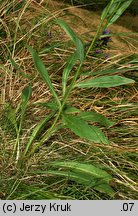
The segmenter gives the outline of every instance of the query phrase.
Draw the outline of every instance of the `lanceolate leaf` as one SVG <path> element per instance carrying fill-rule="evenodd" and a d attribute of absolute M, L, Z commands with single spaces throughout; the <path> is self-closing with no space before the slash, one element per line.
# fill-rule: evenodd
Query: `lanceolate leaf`
<path fill-rule="evenodd" d="M 63 112 L 66 114 L 71 114 L 80 113 L 81 111 L 82 110 L 75 108 L 77 107 L 68 106 L 70 105 L 65 105 L 65 108 Z"/>
<path fill-rule="evenodd" d="M 112 188 L 111 188 L 109 184 L 112 179 L 112 176 L 105 171 L 97 167 L 90 164 L 81 163 L 77 162 L 67 161 L 69 162 L 54 162 L 49 165 L 55 169 L 52 169 L 45 171 L 44 170 L 36 171 L 36 174 L 41 174 L 45 173 L 46 174 L 50 174 L 64 177 L 74 181 L 80 184 L 82 184 L 88 187 L 91 187 L 96 190 L 107 194 L 110 196 L 114 196 L 114 192 Z M 58 167 L 61 170 L 57 170 Z"/>
<path fill-rule="evenodd" d="M 99 191 L 108 195 L 112 197 L 114 197 L 115 193 L 114 191 L 109 184 L 103 183 L 104 184 L 99 184 L 97 183 L 94 187 L 95 190 Z"/>
<path fill-rule="evenodd" d="M 112 76 L 102 76 L 95 78 L 87 80 L 88 81 L 81 82 L 77 84 L 76 83 L 76 87 L 86 88 L 95 87 L 106 88 L 118 86 L 131 83 L 134 83 L 135 81 L 131 79 L 116 75 Z"/>
<path fill-rule="evenodd" d="M 114 23 L 124 12 L 129 6 L 132 2 L 134 0 L 114 0 L 110 1 L 108 5 L 105 8 L 102 13 L 101 17 L 102 23 L 106 18 L 107 20 L 107 21 L 104 28 L 106 28 L 110 25 Z"/>
<path fill-rule="evenodd" d="M 82 138 L 84 138 L 90 141 L 96 142 L 97 143 L 101 143 L 108 144 L 109 142 L 108 140 L 103 133 L 98 127 L 88 125 L 87 122 L 86 122 L 80 118 L 76 116 L 68 115 L 63 114 L 62 119 L 63 117 L 63 122 L 65 123 L 66 127 L 70 129 L 77 135 Z"/>
<path fill-rule="evenodd" d="M 63 20 L 57 19 L 56 18 L 57 25 L 58 23 L 61 27 L 67 34 L 74 43 L 75 43 L 77 51 L 77 54 L 80 61 L 82 63 L 84 59 L 84 47 L 82 42 L 75 33 L 67 24 L 67 22 L 66 24 Z"/>
<path fill-rule="evenodd" d="M 134 0 L 126 0 L 120 5 L 119 6 L 117 10 L 116 9 L 114 14 L 115 15 L 113 15 L 108 24 L 109 25 L 113 24 L 124 12 L 129 6 L 132 2 Z"/>
<path fill-rule="evenodd" d="M 73 162 L 72 161 L 68 162 L 54 162 L 50 164 L 50 165 L 61 168 L 61 167 L 63 168 L 67 168 L 74 172 L 78 173 L 82 173 L 86 175 L 86 176 L 90 175 L 88 176 L 94 176 L 96 178 L 102 178 L 103 180 L 104 181 L 109 182 L 112 178 L 112 176 L 110 175 L 105 171 L 101 169 L 90 164 L 81 163 L 77 162 Z"/>
<path fill-rule="evenodd" d="M 44 64 L 36 52 L 32 47 L 28 47 L 29 50 L 33 58 L 33 60 L 37 69 L 40 74 L 42 78 L 48 86 L 52 94 L 55 98 L 59 106 L 61 105 L 60 101 L 55 91 L 50 78 L 48 73 L 47 69 L 46 69 Z"/>
<path fill-rule="evenodd" d="M 79 114 L 79 117 L 86 121 L 91 122 L 97 122 L 106 127 L 107 127 L 107 128 L 112 126 L 115 122 L 112 121 L 107 118 L 101 114 L 94 112 L 83 112 Z"/>

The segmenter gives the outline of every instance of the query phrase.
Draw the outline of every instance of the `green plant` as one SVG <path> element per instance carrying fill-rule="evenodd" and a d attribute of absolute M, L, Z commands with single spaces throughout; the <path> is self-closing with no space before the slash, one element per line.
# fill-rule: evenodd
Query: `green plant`
<path fill-rule="evenodd" d="M 36 67 L 42 78 L 48 86 L 52 94 L 55 99 L 55 104 L 53 108 L 54 111 L 52 115 L 56 115 L 52 125 L 47 131 L 43 138 L 39 142 L 37 146 L 32 150 L 30 150 L 33 139 L 35 139 L 35 136 L 33 136 L 26 146 L 26 148 L 24 151 L 23 156 L 24 158 L 27 154 L 32 155 L 36 149 L 40 147 L 42 143 L 46 141 L 53 133 L 56 129 L 58 120 L 62 121 L 61 127 L 66 127 L 70 128 L 73 132 L 83 138 L 99 143 L 109 144 L 108 140 L 100 129 L 95 126 L 89 126 L 87 120 L 82 119 L 79 115 L 75 116 L 69 112 L 67 104 L 69 96 L 74 88 L 79 87 L 88 88 L 95 87 L 106 88 L 111 87 L 118 86 L 130 83 L 134 83 L 135 82 L 131 79 L 116 75 L 108 76 L 106 75 L 94 78 L 79 82 L 78 79 L 81 75 L 81 70 L 83 63 L 87 57 L 89 53 L 93 48 L 96 41 L 99 36 L 100 31 L 106 28 L 117 20 L 118 18 L 124 11 L 129 5 L 133 0 L 126 1 L 122 1 L 112 0 L 107 6 L 104 10 L 101 16 L 101 23 L 94 38 L 85 54 L 84 47 L 82 42 L 79 38 L 67 24 L 63 21 L 58 19 L 56 20 L 57 24 L 61 26 L 76 46 L 76 50 L 74 52 L 69 58 L 65 67 L 63 71 L 62 78 L 62 98 L 61 101 L 55 90 L 53 86 L 47 70 L 44 65 L 42 61 L 34 49 L 31 47 L 28 48 L 33 58 Z M 68 86 L 68 81 L 70 73 L 74 66 L 78 61 L 79 63 L 78 67 L 70 84 Z M 34 130 L 36 135 L 37 131 L 42 127 L 42 122 L 40 122 Z M 96 113 L 91 114 L 97 118 L 98 114 Z M 47 120 L 43 122 L 45 122 L 50 119 L 47 116 Z M 107 18 L 106 22 L 103 26 L 103 24 Z M 76 109 L 72 107 L 72 111 Z M 102 119 L 104 117 L 98 116 Z M 89 117 L 90 119 L 91 113 Z"/>
<path fill-rule="evenodd" d="M 84 163 L 78 162 L 70 162 L 72 161 L 66 162 L 58 161 L 56 162 L 50 163 L 50 168 L 45 170 L 40 169 L 42 170 L 33 171 L 33 174 L 44 174 L 58 176 L 66 178 L 68 181 L 68 179 L 76 182 L 83 185 L 87 186 L 88 188 L 92 187 L 94 189 L 98 191 L 106 194 L 112 197 L 114 196 L 114 190 L 111 188 L 110 183 L 112 180 L 112 176 L 105 171 L 100 168 L 99 167 Z M 46 166 L 44 166 L 40 168 L 44 168 Z M 60 170 L 57 170 L 57 168 L 60 168 Z"/>
<path fill-rule="evenodd" d="M 112 0 L 107 6 L 104 10 L 101 16 L 101 23 L 98 29 L 96 34 L 89 47 L 85 52 L 83 43 L 80 39 L 68 25 L 63 21 L 57 18 L 55 21 L 67 34 L 76 46 L 75 50 L 68 60 L 63 71 L 62 78 L 62 93 L 61 91 L 62 99 L 57 93 L 53 85 L 47 70 L 44 65 L 44 64 L 37 53 L 33 48 L 29 46 L 28 48 L 32 56 L 35 66 L 42 78 L 49 88 L 54 99 L 53 105 L 51 106 L 52 112 L 38 123 L 38 124 L 34 129 L 22 153 L 20 151 L 19 137 L 20 135 L 23 119 L 27 106 L 28 101 L 32 90 L 30 85 L 22 91 L 21 115 L 19 122 L 19 128 L 15 123 L 15 127 L 17 132 L 17 137 L 15 145 L 16 159 L 18 168 L 22 168 L 24 161 L 31 157 L 40 146 L 45 142 L 57 131 L 61 128 L 68 128 L 77 135 L 87 140 L 97 143 L 111 144 L 100 128 L 90 125 L 89 122 L 93 123 L 98 121 L 107 128 L 115 124 L 104 116 L 95 112 L 86 113 L 82 113 L 81 110 L 76 109 L 75 107 L 69 106 L 69 98 L 74 88 L 89 88 L 93 87 L 98 88 L 105 88 L 114 87 L 130 83 L 134 83 L 133 79 L 129 79 L 122 76 L 116 75 L 112 75 L 111 71 L 107 71 L 105 76 L 99 71 L 96 72 L 101 76 L 95 78 L 95 77 L 84 79 L 81 76 L 82 72 L 82 67 L 90 52 L 90 51 L 94 49 L 94 46 L 101 33 L 110 25 L 115 22 L 124 11 L 129 5 L 133 1 L 122 1 Z M 71 169 L 71 179 L 82 183 L 83 184 L 88 184 L 87 179 L 91 176 L 91 172 L 86 175 L 85 170 L 91 171 L 90 170 L 94 171 L 93 175 L 95 180 L 99 182 L 97 188 L 95 187 L 97 190 L 107 192 L 106 187 L 109 191 L 108 194 L 113 195 L 111 188 L 107 186 L 112 178 L 111 176 L 108 176 L 107 181 L 102 181 L 103 178 L 107 173 L 96 167 L 84 164 L 77 163 L 77 169 L 75 163 L 75 171 L 74 168 L 74 164 L 70 162 L 66 165 L 67 164 L 60 162 L 59 164 L 57 161 L 56 167 L 63 167 L 67 169 L 70 167 Z M 39 132 L 48 121 L 53 120 L 51 125 L 40 140 L 34 145 L 32 145 L 36 138 Z M 52 170 L 54 171 L 47 171 L 47 173 L 55 175 L 64 176 L 68 177 L 68 172 L 63 172 Z M 76 64 L 78 65 L 76 71 L 73 76 L 70 83 L 68 82 L 72 70 Z M 94 175 L 99 172 L 101 172 L 100 176 L 96 177 Z M 117 69 L 113 72 L 123 72 Z M 86 168 L 80 171 L 79 168 L 83 168 L 81 167 Z M 13 114 L 14 120 L 15 122 L 15 114 Z M 84 179 L 80 178 L 85 175 Z M 109 72 L 111 75 L 107 75 Z M 81 77 L 81 82 L 79 78 Z M 39 172 L 43 173 L 42 171 Z"/>

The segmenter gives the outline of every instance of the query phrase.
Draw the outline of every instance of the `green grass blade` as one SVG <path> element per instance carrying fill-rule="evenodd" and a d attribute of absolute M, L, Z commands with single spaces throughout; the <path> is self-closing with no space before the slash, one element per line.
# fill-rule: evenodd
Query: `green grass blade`
<path fill-rule="evenodd" d="M 11 105 L 9 103 L 8 105 L 6 113 L 6 116 L 10 122 L 13 127 L 14 127 L 17 135 L 18 132 L 18 125 L 16 117 L 16 109 L 13 109 Z"/>
<path fill-rule="evenodd" d="M 112 124 L 116 123 L 112 121 L 107 118 L 101 114 L 100 114 L 96 112 L 81 112 L 78 116 L 84 120 L 90 122 L 88 121 L 93 122 L 97 122 L 101 124 L 101 125 L 106 127 L 108 128 L 112 126 L 114 125 Z"/>
<path fill-rule="evenodd" d="M 39 123 L 34 129 L 30 137 L 25 149 L 23 153 L 22 159 L 24 159 L 24 158 L 28 151 L 31 145 L 36 138 L 38 134 L 43 127 L 46 123 L 47 122 L 54 116 L 55 112 L 52 112 L 52 113 L 48 115 L 43 119 L 39 122 Z"/>
<path fill-rule="evenodd" d="M 131 79 L 116 75 L 112 76 L 103 76 L 91 79 L 90 79 L 87 81 L 81 82 L 75 85 L 77 86 L 75 87 L 86 88 L 96 87 L 105 88 L 113 87 L 117 86 L 124 85 L 132 83 L 136 82 L 135 81 Z"/>
<path fill-rule="evenodd" d="M 34 184 L 30 183 L 24 183 L 22 180 L 18 186 L 14 193 L 10 196 L 10 199 L 17 200 L 52 200 L 61 199 L 63 200 L 71 198 L 72 197 L 67 196 L 63 196 L 54 192 L 53 190 L 53 192 L 49 190 L 49 185 L 45 185 L 45 183 L 43 186 L 38 184 L 36 186 L 35 182 Z M 13 183 L 12 179 L 10 182 L 11 186 Z"/>
<path fill-rule="evenodd" d="M 76 49 L 78 57 L 81 63 L 83 62 L 84 58 L 84 47 L 82 42 L 75 33 L 67 24 L 67 22 L 66 24 L 63 20 L 57 19 L 56 20 L 57 24 L 61 26 L 61 27 L 66 33 L 74 43 L 76 45 Z"/>
<path fill-rule="evenodd" d="M 66 87 L 69 74 L 73 68 L 78 59 L 78 57 L 76 53 L 76 50 L 69 58 L 63 71 L 62 80 L 63 95 L 64 96 L 66 91 Z"/>
<path fill-rule="evenodd" d="M 60 43 L 51 44 L 53 45 L 48 45 L 40 51 L 40 54 L 51 52 L 54 48 L 58 48 L 62 45 L 62 41 L 58 42 Z"/>
<path fill-rule="evenodd" d="M 32 47 L 28 47 L 29 50 L 33 58 L 33 60 L 37 69 L 40 74 L 42 78 L 48 86 L 52 94 L 55 98 L 57 103 L 58 103 L 59 107 L 61 106 L 60 99 L 59 101 L 58 95 L 57 95 L 53 86 L 49 75 L 47 69 L 46 69 L 44 64 L 36 52 Z"/>
<path fill-rule="evenodd" d="M 87 122 L 86 122 L 80 118 L 76 116 L 68 115 L 63 114 L 62 116 L 63 122 L 64 122 L 66 127 L 72 130 L 72 132 L 73 132 L 80 137 L 90 141 L 92 141 L 96 143 L 100 143 L 109 144 L 109 142 L 108 140 L 103 133 L 98 127 L 88 125 Z"/>
<path fill-rule="evenodd" d="M 22 94 L 22 105 L 21 103 L 22 115 L 23 115 L 26 109 L 28 101 L 31 96 L 32 92 L 32 90 L 31 86 L 27 86 L 27 87 L 23 89 Z"/>
<path fill-rule="evenodd" d="M 25 102 L 25 105 L 28 101 L 32 93 L 32 87 L 29 85 L 23 89 L 22 94 L 22 100 L 24 104 Z"/>
<path fill-rule="evenodd" d="M 28 104 L 29 98 L 30 98 L 32 93 L 32 89 L 31 86 L 28 86 L 24 88 L 22 92 L 21 99 L 22 97 L 21 108 L 21 115 L 20 120 L 19 127 L 16 140 L 14 147 L 14 152 L 13 156 L 14 155 L 16 151 L 16 161 L 18 161 L 20 156 L 20 144 L 19 146 L 20 140 L 20 133 L 22 128 L 22 124 L 25 112 L 27 107 L 27 102 Z"/>
<path fill-rule="evenodd" d="M 16 70 L 20 72 L 20 73 L 23 77 L 28 79 L 32 77 L 30 76 L 29 76 L 22 71 L 19 66 L 18 66 L 14 60 L 15 59 L 11 59 L 13 58 L 9 56 L 10 61 L 12 65 Z"/>

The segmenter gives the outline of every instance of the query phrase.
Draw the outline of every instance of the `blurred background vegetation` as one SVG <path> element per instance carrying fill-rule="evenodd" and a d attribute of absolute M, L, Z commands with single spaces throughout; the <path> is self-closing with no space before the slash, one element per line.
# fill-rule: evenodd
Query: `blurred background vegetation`
<path fill-rule="evenodd" d="M 98 10 L 98 12 L 100 8 L 102 10 L 107 4 L 110 0 L 64 0 L 66 2 L 70 3 L 74 5 L 83 5 L 81 4 L 86 5 L 88 6 L 84 6 L 88 9 L 93 10 Z M 126 11 L 126 13 L 128 12 L 134 15 L 138 15 L 138 0 L 133 0 L 132 4 L 130 6 Z M 62 1 L 64 1 L 62 0 L 60 0 Z"/>

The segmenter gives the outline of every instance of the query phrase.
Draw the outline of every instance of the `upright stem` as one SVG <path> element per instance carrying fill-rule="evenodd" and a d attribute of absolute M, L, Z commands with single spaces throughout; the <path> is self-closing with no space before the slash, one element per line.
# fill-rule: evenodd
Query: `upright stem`
<path fill-rule="evenodd" d="M 62 108 L 63 108 L 66 102 L 66 101 L 72 90 L 78 77 L 80 70 L 82 66 L 82 63 L 79 64 L 81 65 L 79 65 L 77 70 L 73 78 L 71 83 L 66 92 L 66 93 L 63 98 L 62 103 Z"/>
<path fill-rule="evenodd" d="M 60 117 L 63 110 L 65 104 L 71 92 L 74 87 L 76 81 L 79 75 L 83 62 L 78 66 L 78 68 L 74 76 L 70 85 L 67 90 L 65 95 L 64 95 L 60 108 L 59 106 L 59 110 L 55 118 L 53 123 L 44 136 L 40 141 L 37 146 L 36 145 L 34 149 L 32 149 L 32 150 L 29 155 L 29 156 L 33 154 L 35 152 L 36 148 L 39 148 L 43 142 L 47 140 L 51 135 L 55 128 L 56 124 Z M 101 22 L 97 31 L 85 55 L 84 60 L 85 60 L 88 55 L 90 51 L 91 50 L 92 50 L 96 40 L 98 36 L 103 23 L 104 22 Z"/>
<path fill-rule="evenodd" d="M 95 43 L 97 39 L 102 26 L 103 22 L 101 22 L 94 37 L 86 53 L 85 58 L 86 58 L 91 50 L 92 50 Z"/>
<path fill-rule="evenodd" d="M 52 125 L 51 126 L 48 130 L 46 134 L 44 136 L 40 141 L 37 146 L 33 149 L 32 150 L 29 155 L 33 154 L 36 148 L 40 147 L 42 143 L 48 139 L 52 133 L 55 127 L 57 122 L 59 119 L 65 104 L 73 88 L 78 77 L 83 63 L 79 63 L 81 64 L 79 65 L 77 70 L 73 78 L 71 83 L 66 92 L 66 93 L 63 98 L 61 105 L 57 114 Z M 92 49 L 95 42 L 97 38 L 102 25 L 103 24 L 101 24 L 98 29 L 96 34 L 87 52 L 84 58 L 85 59 L 89 53 L 91 49 Z"/>
<path fill-rule="evenodd" d="M 45 141 L 50 137 L 54 130 L 57 122 L 58 121 L 63 110 L 65 104 L 74 86 L 76 80 L 79 74 L 80 70 L 82 66 L 82 64 L 80 64 L 74 77 L 73 78 L 73 79 L 68 89 L 67 90 L 60 107 L 58 112 L 55 118 L 53 123 L 44 136 L 40 141 L 37 146 L 34 147 L 29 154 L 29 156 L 33 154 L 35 152 L 36 148 L 39 148 L 42 144 Z"/>

